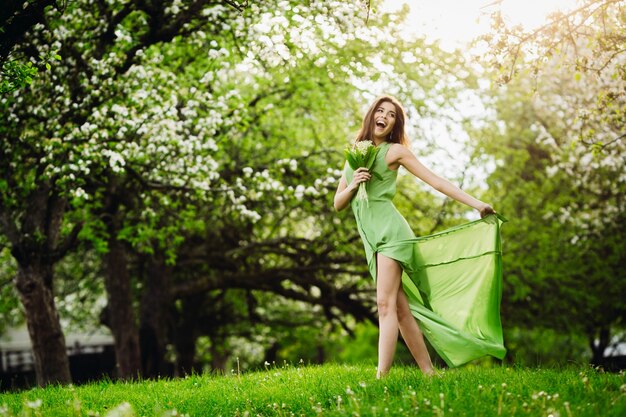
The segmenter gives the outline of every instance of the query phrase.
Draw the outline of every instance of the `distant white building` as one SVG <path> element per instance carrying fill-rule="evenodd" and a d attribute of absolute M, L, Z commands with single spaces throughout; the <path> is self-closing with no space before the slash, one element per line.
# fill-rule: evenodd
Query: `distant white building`
<path fill-rule="evenodd" d="M 609 357 L 626 356 L 626 334 L 623 333 L 613 336 L 609 345 L 604 352 L 604 357 Z"/>
<path fill-rule="evenodd" d="M 70 369 L 75 383 L 98 378 L 104 374 L 110 374 L 115 367 L 114 348 L 114 340 L 107 328 L 101 328 L 89 333 L 66 333 L 65 336 L 67 352 L 70 360 Z M 0 389 L 10 388 L 14 386 L 24 387 L 31 380 L 34 373 L 34 359 L 32 346 L 26 325 L 18 328 L 11 328 L 0 337 Z"/>

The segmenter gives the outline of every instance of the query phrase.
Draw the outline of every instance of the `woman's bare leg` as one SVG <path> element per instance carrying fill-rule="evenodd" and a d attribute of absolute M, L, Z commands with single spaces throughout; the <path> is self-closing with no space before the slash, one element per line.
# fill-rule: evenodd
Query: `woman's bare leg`
<path fill-rule="evenodd" d="M 412 355 L 423 373 L 429 375 L 435 372 L 434 371 L 430 357 L 424 341 L 423 335 L 415 319 L 411 313 L 407 297 L 402 288 L 399 287 L 397 297 L 397 313 L 399 328 L 401 334 Z"/>
<path fill-rule="evenodd" d="M 397 298 L 401 280 L 401 269 L 396 261 L 381 254 L 377 254 L 377 301 L 379 320 L 378 368 L 377 373 L 378 378 L 387 374 L 391 366 L 396 347 L 398 335 Z"/>

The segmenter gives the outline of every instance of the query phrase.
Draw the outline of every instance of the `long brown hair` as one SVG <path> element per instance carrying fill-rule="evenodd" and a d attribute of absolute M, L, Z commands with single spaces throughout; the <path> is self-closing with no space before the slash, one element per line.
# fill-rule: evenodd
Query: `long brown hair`
<path fill-rule="evenodd" d="M 406 120 L 404 109 L 397 99 L 391 96 L 384 95 L 379 97 L 378 97 L 368 110 L 363 120 L 362 126 L 355 139 L 355 143 L 365 140 L 373 140 L 373 131 L 375 127 L 374 115 L 377 108 L 384 102 L 390 102 L 396 107 L 396 117 L 394 126 L 390 135 L 386 140 L 387 142 L 399 143 L 405 146 L 409 146 L 409 141 L 404 129 Z"/>

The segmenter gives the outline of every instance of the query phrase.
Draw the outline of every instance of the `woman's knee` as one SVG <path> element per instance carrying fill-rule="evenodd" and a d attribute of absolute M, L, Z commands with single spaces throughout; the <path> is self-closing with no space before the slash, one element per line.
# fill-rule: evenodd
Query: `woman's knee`
<path fill-rule="evenodd" d="M 399 322 L 403 322 L 409 319 L 413 319 L 413 317 L 408 307 L 406 307 L 402 305 L 398 305 L 397 308 L 397 312 L 398 320 Z"/>
<path fill-rule="evenodd" d="M 413 316 L 410 310 L 410 306 L 409 305 L 408 300 L 404 292 L 401 287 L 398 292 L 397 299 L 397 313 L 399 322 L 404 322 L 408 320 L 414 320 Z"/>
<path fill-rule="evenodd" d="M 391 313 L 396 311 L 396 305 L 395 300 L 391 300 L 390 297 L 382 296 L 378 296 L 377 301 L 378 313 L 380 317 L 385 317 Z"/>
<path fill-rule="evenodd" d="M 414 317 L 412 316 L 411 316 L 411 312 L 405 309 L 398 306 L 398 322 L 403 323 L 407 319 L 410 317 Z"/>
<path fill-rule="evenodd" d="M 401 283 L 401 271 L 396 261 L 381 254 L 377 254 L 377 303 L 379 316 L 384 317 L 391 314 L 395 314 L 397 307 L 397 295 L 398 289 Z"/>

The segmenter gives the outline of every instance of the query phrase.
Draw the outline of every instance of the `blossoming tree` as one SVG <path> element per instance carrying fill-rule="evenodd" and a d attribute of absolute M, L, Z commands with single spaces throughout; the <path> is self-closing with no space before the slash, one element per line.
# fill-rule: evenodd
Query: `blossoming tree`
<path fill-rule="evenodd" d="M 282 324 L 319 323 L 322 316 L 350 330 L 343 313 L 347 312 L 359 320 L 372 317 L 357 263 L 356 231 L 336 218 L 327 199 L 340 175 L 341 152 L 358 123 L 362 102 L 372 98 L 354 86 L 374 81 L 406 102 L 410 111 L 433 116 L 464 84 L 460 60 L 420 41 L 403 40 L 395 25 L 398 15 L 381 16 L 378 23 L 365 26 L 366 9 L 341 2 L 264 2 L 241 7 L 234 2 L 176 1 L 161 3 L 132 1 L 84 2 L 70 4 L 61 16 L 49 10 L 44 20 L 14 48 L 29 55 L 57 50 L 62 60 L 28 88 L 1 99 L 0 105 L 7 118 L 0 126 L 0 224 L 17 264 L 16 284 L 33 343 L 39 384 L 70 380 L 53 287 L 59 296 L 77 286 L 65 285 L 73 279 L 95 279 L 93 274 L 82 274 L 86 268 L 99 268 L 108 304 L 101 317 L 113 332 L 120 377 L 161 373 L 167 345 L 175 345 L 183 371 L 189 370 L 199 335 L 209 335 L 217 358 L 217 345 L 231 336 L 246 335 L 246 323 Z M 271 311 L 303 311 L 303 320 L 285 320 Z M 55 278 L 55 266 L 61 265 L 62 282 Z M 223 314 L 235 304 L 241 313 Z M 222 318 L 208 326 L 209 316 Z M 61 299 L 65 311 L 72 304 Z"/>

